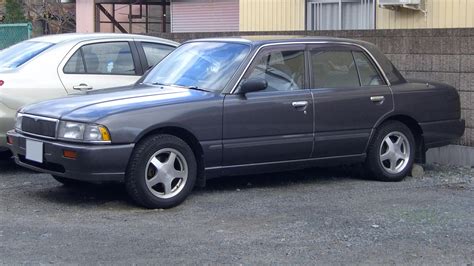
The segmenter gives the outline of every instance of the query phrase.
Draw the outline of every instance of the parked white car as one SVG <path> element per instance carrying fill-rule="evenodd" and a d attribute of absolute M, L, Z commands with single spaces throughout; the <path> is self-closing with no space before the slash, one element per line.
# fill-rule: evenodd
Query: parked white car
<path fill-rule="evenodd" d="M 93 34 L 70 34 L 52 35 L 31 39 L 0 51 L 0 157 L 8 156 L 9 151 L 6 147 L 6 132 L 14 127 L 14 118 L 18 109 L 25 105 L 47 99 L 56 98 L 83 91 L 94 90 L 133 84 L 150 68 L 160 61 L 180 44 L 175 42 L 159 38 L 139 35 L 123 34 L 107 34 L 95 33 Z"/>

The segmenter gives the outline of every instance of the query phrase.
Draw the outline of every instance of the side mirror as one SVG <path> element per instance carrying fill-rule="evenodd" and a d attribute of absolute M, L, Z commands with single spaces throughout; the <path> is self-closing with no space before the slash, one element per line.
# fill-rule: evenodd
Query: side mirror
<path fill-rule="evenodd" d="M 268 83 L 265 79 L 261 78 L 254 78 L 243 81 L 243 82 L 240 87 L 239 93 L 241 94 L 245 94 L 250 92 L 254 92 L 264 90 L 267 88 L 268 84 Z"/>

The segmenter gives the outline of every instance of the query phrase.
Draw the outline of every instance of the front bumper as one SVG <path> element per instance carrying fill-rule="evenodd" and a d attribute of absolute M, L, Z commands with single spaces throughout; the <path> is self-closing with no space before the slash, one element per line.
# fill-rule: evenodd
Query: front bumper
<path fill-rule="evenodd" d="M 123 181 L 128 162 L 135 144 L 113 145 L 99 145 L 71 143 L 54 140 L 45 140 L 31 137 L 20 134 L 14 131 L 10 131 L 6 134 L 11 138 L 12 143 L 8 145 L 14 154 L 17 164 L 33 170 L 59 176 L 78 180 L 92 182 L 115 181 Z M 26 139 L 29 139 L 43 142 L 43 163 L 39 163 L 25 159 L 26 151 Z M 77 156 L 76 159 L 72 159 L 63 157 L 64 150 L 76 152 Z"/>

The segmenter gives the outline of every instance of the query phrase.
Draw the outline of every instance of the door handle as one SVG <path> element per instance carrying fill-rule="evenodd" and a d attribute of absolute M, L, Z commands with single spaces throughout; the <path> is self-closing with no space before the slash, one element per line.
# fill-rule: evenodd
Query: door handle
<path fill-rule="evenodd" d="M 385 99 L 385 97 L 383 96 L 374 96 L 370 97 L 370 100 L 375 103 L 382 103 Z"/>
<path fill-rule="evenodd" d="M 298 101 L 296 102 L 292 102 L 292 105 L 293 107 L 299 109 L 297 108 L 302 108 L 307 106 L 308 104 L 308 102 L 306 101 Z"/>
<path fill-rule="evenodd" d="M 92 90 L 93 88 L 93 87 L 88 85 L 84 83 L 80 83 L 82 84 L 74 86 L 73 87 L 74 90 L 85 91 Z"/>

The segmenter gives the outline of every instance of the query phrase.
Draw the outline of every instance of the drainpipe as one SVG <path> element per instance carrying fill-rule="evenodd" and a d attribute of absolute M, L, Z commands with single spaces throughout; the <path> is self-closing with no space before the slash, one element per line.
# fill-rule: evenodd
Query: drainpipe
<path fill-rule="evenodd" d="M 338 9 L 339 15 L 339 30 L 342 30 L 342 0 L 339 0 L 339 7 L 338 5 L 339 11 Z"/>
<path fill-rule="evenodd" d="M 373 29 L 376 30 L 377 28 L 377 7 L 376 0 L 374 0 L 373 5 L 373 17 L 374 15 Z"/>
<path fill-rule="evenodd" d="M 308 31 L 308 6 L 309 0 L 305 0 L 304 3 L 304 30 L 305 32 Z M 308 33 L 305 33 L 305 35 L 308 35 Z"/>

